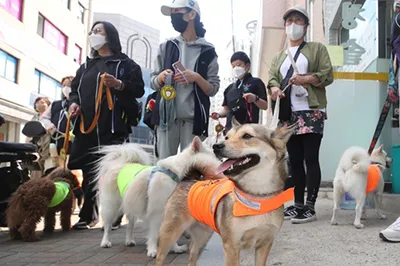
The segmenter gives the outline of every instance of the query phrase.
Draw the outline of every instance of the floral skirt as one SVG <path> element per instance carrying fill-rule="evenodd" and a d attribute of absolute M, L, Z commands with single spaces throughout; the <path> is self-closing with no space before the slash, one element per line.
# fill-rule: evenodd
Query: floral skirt
<path fill-rule="evenodd" d="M 326 117 L 326 113 L 319 110 L 306 110 L 302 111 L 296 111 L 292 112 L 291 120 L 279 123 L 284 126 L 288 126 L 298 123 L 294 134 L 297 135 L 306 134 L 310 133 L 323 134 L 324 124 Z"/>

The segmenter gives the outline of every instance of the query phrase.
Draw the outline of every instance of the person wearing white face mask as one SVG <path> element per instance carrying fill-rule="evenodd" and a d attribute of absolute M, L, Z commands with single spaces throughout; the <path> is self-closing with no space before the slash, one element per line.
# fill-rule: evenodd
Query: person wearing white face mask
<path fill-rule="evenodd" d="M 224 92 L 224 99 L 222 105 L 222 109 L 219 111 L 211 114 L 211 118 L 216 120 L 223 117 L 227 118 L 225 129 L 228 130 L 232 127 L 232 118 L 234 117 L 240 124 L 251 123 L 258 123 L 260 110 L 267 110 L 267 102 L 266 89 L 265 85 L 261 79 L 253 77 L 250 73 L 250 58 L 243 52 L 235 52 L 231 58 L 231 62 L 233 74 L 237 81 L 229 85 Z"/>
<path fill-rule="evenodd" d="M 88 38 L 92 49 L 90 57 L 81 65 L 71 83 L 70 102 L 68 113 L 72 118 L 77 117 L 73 132 L 74 137 L 70 152 L 68 163 L 68 168 L 72 170 L 82 170 L 83 176 L 82 186 L 84 193 L 84 202 L 79 214 L 80 219 L 72 228 L 77 229 L 87 229 L 96 225 L 98 221 L 98 209 L 96 197 L 97 193 L 93 179 L 95 178 L 94 163 L 102 155 L 94 153 L 101 146 L 119 144 L 129 141 L 129 135 L 132 131 L 132 127 L 137 125 L 140 114 L 141 108 L 136 99 L 141 98 L 144 93 L 144 83 L 140 66 L 123 53 L 118 31 L 111 23 L 104 21 L 98 21 L 93 24 Z"/>
<path fill-rule="evenodd" d="M 286 208 L 284 214 L 286 219 L 290 219 L 294 224 L 310 222 L 316 220 L 315 205 L 321 180 L 321 172 L 319 162 L 319 150 L 322 139 L 327 106 L 326 87 L 333 82 L 333 72 L 329 55 L 326 48 L 323 44 L 315 42 L 305 42 L 305 38 L 310 19 L 305 9 L 299 5 L 287 10 L 283 16 L 286 34 L 288 39 L 288 47 L 277 54 L 272 61 L 269 76 L 268 88 L 271 93 L 272 99 L 276 100 L 280 96 L 280 110 L 279 117 L 281 124 L 286 125 L 297 124 L 297 129 L 287 144 L 292 178 L 295 189 L 295 204 Z M 304 204 L 305 187 L 307 187 L 307 197 L 306 204 Z"/>

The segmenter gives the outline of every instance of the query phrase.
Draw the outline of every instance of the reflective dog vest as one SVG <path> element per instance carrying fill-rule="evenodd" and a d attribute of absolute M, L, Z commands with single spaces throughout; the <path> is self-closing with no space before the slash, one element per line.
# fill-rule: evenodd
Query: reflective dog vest
<path fill-rule="evenodd" d="M 374 164 L 371 164 L 368 168 L 367 182 L 366 191 L 367 194 L 375 190 L 377 187 L 379 183 L 381 177 L 381 173 L 379 168 L 378 165 Z"/>
<path fill-rule="evenodd" d="M 237 189 L 232 181 L 227 178 L 225 179 L 201 181 L 194 184 L 189 191 L 188 196 L 188 205 L 191 215 L 198 221 L 211 227 L 215 232 L 219 234 L 215 220 L 215 213 L 218 205 L 221 199 L 228 194 L 232 194 L 235 200 L 233 208 L 233 216 L 238 217 L 266 214 L 281 207 L 285 203 L 294 199 L 294 189 L 291 188 L 277 195 L 270 198 L 261 200 L 247 195 L 243 192 Z"/>
<path fill-rule="evenodd" d="M 49 207 L 53 207 L 57 206 L 63 202 L 66 198 L 68 195 L 70 191 L 70 184 L 65 182 L 60 181 L 56 181 L 55 183 L 54 181 L 55 189 L 55 193 L 48 206 Z"/>
<path fill-rule="evenodd" d="M 120 192 L 121 197 L 125 197 L 124 196 L 128 187 L 138 174 L 144 170 L 149 169 L 155 168 L 155 166 L 149 166 L 138 164 L 128 164 L 120 170 L 117 180 L 118 188 Z"/>

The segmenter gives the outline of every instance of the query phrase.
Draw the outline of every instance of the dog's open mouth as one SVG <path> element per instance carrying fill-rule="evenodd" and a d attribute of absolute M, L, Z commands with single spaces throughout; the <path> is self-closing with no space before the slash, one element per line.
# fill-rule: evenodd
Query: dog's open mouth
<path fill-rule="evenodd" d="M 241 172 L 254 166 L 259 163 L 260 159 L 261 158 L 257 155 L 255 154 L 251 154 L 240 158 L 234 158 L 236 159 L 229 158 L 222 163 L 217 169 L 217 174 L 222 174 L 231 176 L 240 174 Z"/>

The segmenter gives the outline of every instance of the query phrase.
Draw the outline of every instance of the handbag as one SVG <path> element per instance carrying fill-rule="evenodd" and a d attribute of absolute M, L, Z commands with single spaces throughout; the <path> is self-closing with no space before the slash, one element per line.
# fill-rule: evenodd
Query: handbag
<path fill-rule="evenodd" d="M 282 90 L 287 87 L 286 91 L 285 89 L 285 95 L 287 96 L 280 99 L 279 117 L 280 121 L 289 121 L 291 118 L 292 113 L 291 102 L 291 85 L 288 86 L 289 82 L 289 81 L 292 77 L 294 72 L 293 63 L 292 61 L 292 63 L 285 77 L 282 81 L 281 84 L 281 88 Z M 293 60 L 295 62 L 296 62 L 300 54 L 301 50 L 306 44 L 306 42 L 303 42 L 299 47 L 297 50 Z M 276 102 L 275 100 L 273 103 L 273 107 L 275 106 Z M 287 52 L 290 53 L 290 51 Z"/>

